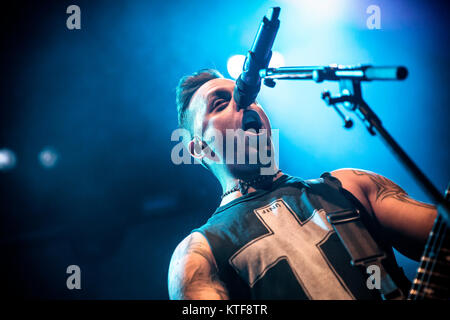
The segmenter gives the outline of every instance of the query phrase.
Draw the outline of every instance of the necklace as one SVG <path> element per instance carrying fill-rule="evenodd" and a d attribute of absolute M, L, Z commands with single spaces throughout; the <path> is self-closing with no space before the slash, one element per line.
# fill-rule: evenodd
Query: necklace
<path fill-rule="evenodd" d="M 222 199 L 226 196 L 234 192 L 239 191 L 244 195 L 247 194 L 248 190 L 250 186 L 254 187 L 259 184 L 268 180 L 273 179 L 277 174 L 281 172 L 281 170 L 279 170 L 274 174 L 270 175 L 258 176 L 257 178 L 247 181 L 246 181 L 239 179 L 237 185 L 232 188 L 221 195 L 221 199 Z"/>

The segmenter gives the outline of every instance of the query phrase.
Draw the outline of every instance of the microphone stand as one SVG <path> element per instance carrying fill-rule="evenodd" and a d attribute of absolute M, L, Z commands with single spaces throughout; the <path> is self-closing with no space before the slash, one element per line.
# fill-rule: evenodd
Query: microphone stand
<path fill-rule="evenodd" d="M 365 125 L 369 133 L 373 136 L 377 133 L 381 136 L 382 140 L 406 168 L 422 188 L 437 206 L 439 214 L 443 217 L 447 224 L 450 225 L 449 213 L 450 203 L 439 191 L 412 160 L 384 127 L 380 119 L 363 99 L 361 87 L 361 81 L 382 80 L 404 80 L 407 76 L 407 69 L 403 67 L 386 67 L 356 66 L 354 67 L 333 65 L 328 67 L 296 67 L 270 68 L 260 70 L 260 75 L 264 80 L 264 84 L 270 87 L 275 87 L 275 80 L 313 80 L 317 82 L 321 82 L 325 80 L 339 82 L 340 96 L 332 97 L 329 91 L 322 92 L 322 98 L 328 106 L 332 107 L 344 121 L 344 127 L 348 129 L 353 126 L 353 121 L 348 117 L 338 108 L 337 104 L 343 104 L 346 109 L 355 113 Z"/>

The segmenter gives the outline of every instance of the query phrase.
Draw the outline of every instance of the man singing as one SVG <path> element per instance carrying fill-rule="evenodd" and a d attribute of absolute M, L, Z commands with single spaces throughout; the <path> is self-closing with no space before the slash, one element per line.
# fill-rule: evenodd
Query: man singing
<path fill-rule="evenodd" d="M 217 178 L 223 189 L 220 205 L 205 224 L 194 230 L 176 247 L 169 266 L 168 285 L 170 299 L 317 299 L 322 300 L 381 299 L 386 292 L 407 295 L 410 284 L 395 261 L 393 248 L 416 261 L 420 258 L 427 238 L 437 214 L 435 207 L 410 198 L 405 191 L 387 178 L 369 171 L 352 169 L 342 169 L 324 173 L 318 179 L 303 180 L 280 171 L 274 161 L 276 150 L 272 142 L 273 138 L 270 122 L 261 106 L 256 101 L 247 107 L 237 105 L 233 97 L 235 82 L 224 78 L 215 70 L 204 69 L 192 75 L 182 78 L 177 88 L 177 103 L 179 124 L 185 133 L 183 140 L 189 153 Z M 372 286 L 365 266 L 352 265 L 352 256 L 347 247 L 370 243 L 370 238 L 386 256 L 381 263 L 383 278 L 382 288 Z M 345 244 L 333 225 L 330 213 L 351 213 L 351 218 L 339 221 L 344 223 L 360 221 L 357 233 L 347 233 Z M 263 148 L 271 161 L 265 161 L 261 155 Z"/>

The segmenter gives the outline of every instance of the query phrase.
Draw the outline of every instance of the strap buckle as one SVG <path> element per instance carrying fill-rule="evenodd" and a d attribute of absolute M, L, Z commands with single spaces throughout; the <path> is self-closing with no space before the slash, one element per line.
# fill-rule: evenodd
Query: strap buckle
<path fill-rule="evenodd" d="M 347 209 L 330 212 L 326 214 L 328 222 L 331 224 L 346 248 L 349 254 L 351 259 L 350 263 L 355 266 L 366 266 L 372 263 L 377 263 L 386 258 L 384 251 L 380 249 L 372 239 L 369 239 L 369 234 L 361 233 L 361 230 L 365 230 L 360 219 L 360 210 L 356 209 Z"/>
<path fill-rule="evenodd" d="M 353 210 L 343 210 L 327 213 L 327 219 L 330 224 L 337 224 L 344 223 L 359 219 L 360 217 L 358 208 Z"/>

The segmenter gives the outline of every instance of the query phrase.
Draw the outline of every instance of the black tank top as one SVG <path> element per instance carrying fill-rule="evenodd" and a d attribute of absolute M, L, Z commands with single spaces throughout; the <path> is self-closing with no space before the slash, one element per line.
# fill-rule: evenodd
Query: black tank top
<path fill-rule="evenodd" d="M 362 221 L 375 240 L 387 253 L 388 259 L 383 264 L 398 286 L 407 292 L 410 283 L 396 263 L 392 248 L 380 236 L 376 219 L 369 214 L 358 200 L 349 192 L 343 189 L 339 180 L 325 172 L 320 179 L 304 180 L 284 174 L 275 181 L 269 190 L 259 190 L 236 199 L 223 206 L 219 207 L 203 226 L 191 232 L 201 232 L 209 243 L 218 267 L 220 280 L 225 284 L 231 299 L 328 299 L 336 300 L 347 299 L 381 299 L 377 289 L 369 290 L 366 283 L 369 276 L 365 270 L 350 265 L 350 256 L 325 216 L 324 201 L 333 202 L 338 208 L 341 196 L 351 201 L 360 212 Z M 340 189 L 339 196 L 332 194 L 333 200 L 327 195 L 319 194 L 315 191 L 324 183 Z"/>

